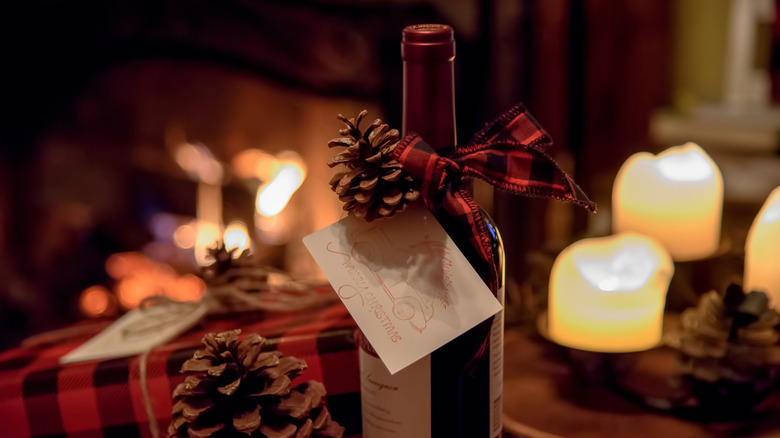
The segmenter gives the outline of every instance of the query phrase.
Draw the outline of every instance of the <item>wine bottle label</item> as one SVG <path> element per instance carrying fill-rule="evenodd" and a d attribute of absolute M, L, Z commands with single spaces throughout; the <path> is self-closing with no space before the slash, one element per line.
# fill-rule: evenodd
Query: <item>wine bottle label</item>
<path fill-rule="evenodd" d="M 501 437 L 503 425 L 503 400 L 502 396 L 503 392 L 503 369 L 504 357 L 503 353 L 504 331 L 504 311 L 495 314 L 492 324 L 490 336 L 490 420 L 490 438 Z M 503 297 L 503 290 L 500 290 L 498 295 Z"/>
<path fill-rule="evenodd" d="M 429 355 L 393 375 L 389 373 L 380 359 L 360 348 L 362 428 L 364 438 L 431 438 L 431 398 L 430 387 L 431 363 Z"/>

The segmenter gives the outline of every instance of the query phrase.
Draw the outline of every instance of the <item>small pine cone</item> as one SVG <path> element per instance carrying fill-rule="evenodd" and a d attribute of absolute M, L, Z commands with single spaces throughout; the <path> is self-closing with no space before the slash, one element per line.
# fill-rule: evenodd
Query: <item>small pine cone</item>
<path fill-rule="evenodd" d="M 193 357 L 184 363 L 181 371 L 188 374 L 185 380 L 174 389 L 172 420 L 168 432 L 169 438 L 232 437 L 300 438 L 307 437 L 341 437 L 345 429 L 331 419 L 325 401 L 325 387 L 320 383 L 313 380 L 291 389 L 291 381 L 307 367 L 305 361 L 292 357 L 285 357 L 277 351 L 261 351 L 266 339 L 252 333 L 243 340 L 238 340 L 240 329 L 217 334 L 209 333 L 202 340 L 204 347 L 196 351 Z"/>
<path fill-rule="evenodd" d="M 213 247 L 208 248 L 206 256 L 214 261 L 210 265 L 202 269 L 202 276 L 205 282 L 209 285 L 222 282 L 226 274 L 237 267 L 248 266 L 252 264 L 250 250 L 245 250 L 237 257 L 235 257 L 236 248 L 227 250 L 224 242 L 220 241 Z"/>
<path fill-rule="evenodd" d="M 208 256 L 214 260 L 212 264 L 203 268 L 201 274 L 213 298 L 219 301 L 220 308 L 227 312 L 245 309 L 247 302 L 235 298 L 234 293 L 247 294 L 253 294 L 270 291 L 274 285 L 290 284 L 292 280 L 290 276 L 278 270 L 261 265 L 249 250 L 244 250 L 238 257 L 234 257 L 236 249 L 227 250 L 223 242 L 219 242 L 216 246 L 208 249 Z"/>
<path fill-rule="evenodd" d="M 382 217 L 388 217 L 405 209 L 409 203 L 419 198 L 416 182 L 403 171 L 401 164 L 390 156 L 399 142 L 399 132 L 395 129 L 391 129 L 378 118 L 362 133 L 359 125 L 368 112 L 363 109 L 356 118 L 348 119 L 339 113 L 338 118 L 346 124 L 346 128 L 340 130 L 341 137 L 330 140 L 327 146 L 346 148 L 327 163 L 331 168 L 343 163 L 346 169 L 335 174 L 330 183 L 332 189 L 345 204 L 343 208 L 350 213 L 369 221 Z"/>
<path fill-rule="evenodd" d="M 702 296 L 697 307 L 690 308 L 683 312 L 681 319 L 682 326 L 677 336 L 676 347 L 680 354 L 684 372 L 698 379 L 712 382 L 720 380 L 739 381 L 748 381 L 760 371 L 776 368 L 780 363 L 780 347 L 777 343 L 780 336 L 776 328 L 780 320 L 780 316 L 766 305 L 767 300 L 756 292 L 744 294 L 739 286 L 731 285 L 727 291 L 727 298 L 713 290 Z"/>
<path fill-rule="evenodd" d="M 218 243 L 215 247 L 209 248 L 208 254 L 215 262 L 202 269 L 202 276 L 207 285 L 212 289 L 227 285 L 234 287 L 243 292 L 249 293 L 266 291 L 273 285 L 287 284 L 293 281 L 289 275 L 279 270 L 261 265 L 248 249 L 243 251 L 238 257 L 234 257 L 236 249 L 226 250 L 224 243 Z"/>

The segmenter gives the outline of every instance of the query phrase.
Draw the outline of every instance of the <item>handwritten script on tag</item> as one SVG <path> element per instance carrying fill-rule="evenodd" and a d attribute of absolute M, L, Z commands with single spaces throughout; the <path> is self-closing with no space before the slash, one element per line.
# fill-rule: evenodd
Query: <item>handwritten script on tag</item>
<path fill-rule="evenodd" d="M 303 242 L 389 371 L 393 374 L 420 359 L 501 310 L 501 305 L 430 212 L 419 205 L 391 218 L 369 222 L 350 216 L 304 238 Z"/>
<path fill-rule="evenodd" d="M 133 309 L 95 336 L 60 359 L 61 364 L 93 360 L 102 360 L 136 355 L 169 341 L 195 325 L 205 316 L 207 309 L 205 305 L 196 303 L 173 303 L 142 309 Z"/>

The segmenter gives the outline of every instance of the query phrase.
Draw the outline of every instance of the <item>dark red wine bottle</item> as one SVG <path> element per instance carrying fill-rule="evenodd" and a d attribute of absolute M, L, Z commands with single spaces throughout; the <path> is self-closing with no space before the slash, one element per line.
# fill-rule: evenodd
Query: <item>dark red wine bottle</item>
<path fill-rule="evenodd" d="M 361 362 L 363 432 L 365 438 L 427 437 L 442 438 L 494 438 L 502 435 L 503 311 L 465 333 L 418 362 L 391 376 L 371 351 L 370 345 L 362 341 Z M 403 134 L 414 132 L 420 135 L 424 141 L 443 154 L 456 146 L 454 75 L 455 41 L 453 29 L 445 24 L 412 25 L 403 30 L 401 48 L 403 63 Z M 498 285 L 493 292 L 503 305 L 504 299 L 504 266 L 501 239 L 493 221 L 482 213 L 492 235 L 495 258 L 489 272 L 477 272 L 486 283 Z M 472 230 L 461 229 L 442 211 L 434 215 L 473 266 L 478 256 L 468 237 Z"/>

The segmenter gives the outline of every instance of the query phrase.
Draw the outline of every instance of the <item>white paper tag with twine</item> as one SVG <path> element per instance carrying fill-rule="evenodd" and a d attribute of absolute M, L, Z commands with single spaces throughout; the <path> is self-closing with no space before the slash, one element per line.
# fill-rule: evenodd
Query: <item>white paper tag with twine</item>
<path fill-rule="evenodd" d="M 390 218 L 369 222 L 350 216 L 304 238 L 303 242 L 391 374 L 399 371 L 432 352 L 501 310 L 502 306 L 431 213 L 422 206 L 413 206 L 406 211 Z"/>
<path fill-rule="evenodd" d="M 131 310 L 98 334 L 60 359 L 60 364 L 64 364 L 95 360 L 103 360 L 131 356 L 142 353 L 171 340 L 195 325 L 206 315 L 208 308 L 204 303 L 168 303 L 141 309 L 135 309 Z"/>

